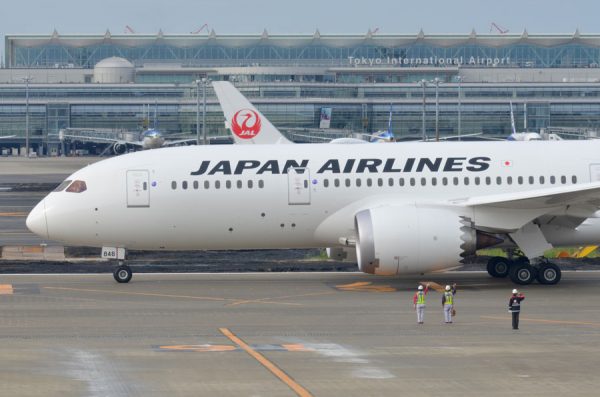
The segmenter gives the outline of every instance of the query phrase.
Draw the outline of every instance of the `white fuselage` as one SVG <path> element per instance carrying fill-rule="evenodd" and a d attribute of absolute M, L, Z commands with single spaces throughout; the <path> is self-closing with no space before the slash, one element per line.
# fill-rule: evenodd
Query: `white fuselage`
<path fill-rule="evenodd" d="M 339 245 L 341 239 L 351 239 L 356 236 L 354 216 L 358 211 L 391 203 L 400 204 L 443 206 L 451 200 L 585 183 L 593 180 L 594 164 L 600 164 L 600 141 L 574 141 L 570 142 L 494 142 L 394 143 L 386 145 L 338 145 L 322 144 L 300 145 L 196 146 L 169 148 L 129 154 L 96 163 L 76 172 L 67 179 L 85 181 L 87 189 L 81 193 L 51 192 L 32 212 L 28 220 L 28 227 L 46 238 L 74 245 L 124 247 L 128 249 L 167 250 L 327 247 Z M 600 240 L 600 227 L 595 220 L 588 220 L 584 231 L 553 231 L 549 239 L 552 244 L 583 244 Z M 306 167 L 303 174 L 292 170 L 296 165 Z"/>

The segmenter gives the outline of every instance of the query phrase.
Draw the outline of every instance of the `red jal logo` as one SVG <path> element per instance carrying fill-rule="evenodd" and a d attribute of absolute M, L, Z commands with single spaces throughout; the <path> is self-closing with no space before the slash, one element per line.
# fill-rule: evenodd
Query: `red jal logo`
<path fill-rule="evenodd" d="M 261 121 L 258 113 L 252 110 L 248 109 L 243 109 L 236 112 L 233 117 L 231 128 L 235 135 L 242 139 L 251 139 L 258 135 L 260 131 L 261 127 Z"/>

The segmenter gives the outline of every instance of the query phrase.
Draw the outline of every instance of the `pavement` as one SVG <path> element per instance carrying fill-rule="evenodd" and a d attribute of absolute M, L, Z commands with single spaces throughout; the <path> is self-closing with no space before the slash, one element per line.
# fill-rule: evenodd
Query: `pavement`
<path fill-rule="evenodd" d="M 597 395 L 600 382 L 597 372 L 600 365 L 600 310 L 597 303 L 600 272 L 564 272 L 562 282 L 555 286 L 532 285 L 521 288 L 525 294 L 520 330 L 512 331 L 506 302 L 513 285 L 506 279 L 493 279 L 481 272 L 454 272 L 409 278 L 384 278 L 355 273 L 202 274 L 135 274 L 131 284 L 116 284 L 110 274 L 82 275 L 4 275 L 0 277 L 0 381 L 3 396 L 355 396 L 586 396 Z M 443 324 L 440 288 L 450 282 L 458 283 L 457 310 L 454 325 Z M 424 325 L 417 325 L 411 298 L 419 281 L 430 282 L 435 288 L 429 293 Z"/>

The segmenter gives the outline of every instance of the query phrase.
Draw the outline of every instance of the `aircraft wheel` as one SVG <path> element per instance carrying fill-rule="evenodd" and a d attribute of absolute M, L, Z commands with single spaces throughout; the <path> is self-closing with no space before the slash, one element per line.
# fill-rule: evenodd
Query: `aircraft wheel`
<path fill-rule="evenodd" d="M 536 276 L 536 269 L 527 263 L 518 263 L 511 266 L 509 274 L 510 279 L 515 283 L 522 285 L 527 285 L 531 283 L 535 280 Z"/>
<path fill-rule="evenodd" d="M 115 270 L 113 274 L 115 280 L 119 283 L 127 283 L 131 280 L 132 276 L 132 272 L 129 266 L 125 265 L 119 265 Z"/>
<path fill-rule="evenodd" d="M 491 257 L 487 264 L 487 270 L 489 274 L 493 277 L 500 278 L 506 277 L 509 273 L 511 262 L 509 259 L 502 257 Z"/>
<path fill-rule="evenodd" d="M 540 284 L 551 285 L 557 284 L 561 278 L 561 272 L 560 268 L 556 265 L 552 263 L 545 263 L 540 266 L 537 273 L 537 279 Z"/>

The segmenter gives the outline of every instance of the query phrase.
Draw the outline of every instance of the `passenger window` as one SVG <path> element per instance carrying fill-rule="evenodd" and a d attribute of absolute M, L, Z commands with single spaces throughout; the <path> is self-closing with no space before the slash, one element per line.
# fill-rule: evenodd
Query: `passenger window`
<path fill-rule="evenodd" d="M 448 183 L 448 181 L 447 177 L 443 177 L 442 179 L 442 183 L 445 187 Z"/>
<path fill-rule="evenodd" d="M 402 186 L 400 187 L 404 186 L 405 183 L 404 178 L 399 178 L 399 186 Z"/>
<path fill-rule="evenodd" d="M 360 187 L 361 185 L 361 179 L 359 178 L 357 178 L 355 182 L 357 187 Z"/>
<path fill-rule="evenodd" d="M 523 178 L 524 177 L 520 176 L 516 179 L 518 180 L 518 184 L 521 185 L 523 184 Z"/>
<path fill-rule="evenodd" d="M 456 187 L 459 183 L 459 179 L 458 177 L 454 177 L 453 179 L 453 183 Z"/>
<path fill-rule="evenodd" d="M 508 176 L 507 179 L 507 183 L 508 185 L 512 185 L 513 180 L 511 176 Z"/>
<path fill-rule="evenodd" d="M 426 186 L 426 178 L 422 177 L 421 180 L 421 184 L 422 186 Z"/>
<path fill-rule="evenodd" d="M 232 184 L 230 180 L 227 180 L 225 184 L 227 189 L 231 189 Z"/>
<path fill-rule="evenodd" d="M 432 186 L 436 186 L 437 184 L 437 180 L 434 176 L 431 181 Z"/>
<path fill-rule="evenodd" d="M 464 177 L 464 185 L 469 185 L 469 177 Z"/>
<path fill-rule="evenodd" d="M 490 178 L 489 176 L 485 178 L 486 185 L 490 185 L 491 183 L 491 176 Z"/>
<path fill-rule="evenodd" d="M 496 181 L 497 185 L 501 185 L 502 183 L 502 177 L 498 176 L 496 179 Z"/>
<path fill-rule="evenodd" d="M 566 184 L 567 183 L 567 179 L 566 176 L 562 175 L 564 176 L 561 176 L 561 182 L 562 184 Z"/>
<path fill-rule="evenodd" d="M 415 178 L 410 178 L 410 184 L 411 186 L 415 186 Z"/>
<path fill-rule="evenodd" d="M 264 182 L 263 180 L 259 180 L 258 183 L 258 187 L 262 189 L 263 187 L 264 189 Z M 308 188 L 307 183 L 308 183 L 305 179 L 305 188 Z"/>
<path fill-rule="evenodd" d="M 383 186 L 383 180 L 382 178 L 378 178 L 377 183 L 379 187 Z"/>
<path fill-rule="evenodd" d="M 372 180 L 371 178 L 367 178 L 366 182 L 368 187 L 371 187 L 372 185 Z"/>
<path fill-rule="evenodd" d="M 394 180 L 393 178 L 389 178 L 388 180 L 388 184 L 391 188 L 394 184 Z"/>
<path fill-rule="evenodd" d="M 328 179 L 324 179 L 323 182 L 323 184 L 325 188 L 329 187 L 329 183 Z"/>
<path fill-rule="evenodd" d="M 196 191 L 199 187 L 199 183 L 196 179 L 196 181 L 193 181 L 193 187 Z"/>
<path fill-rule="evenodd" d="M 475 177 L 474 179 L 475 185 L 480 185 L 480 177 Z"/>
<path fill-rule="evenodd" d="M 540 184 L 544 184 L 545 183 L 545 179 L 544 176 L 540 176 L 539 179 Z"/>
<path fill-rule="evenodd" d="M 182 189 L 187 190 L 188 186 L 188 182 L 187 181 L 183 181 L 182 184 Z"/>
<path fill-rule="evenodd" d="M 204 181 L 204 189 L 209 189 L 210 187 L 210 182 L 208 181 Z"/>
<path fill-rule="evenodd" d="M 350 187 L 351 185 L 351 180 L 348 178 L 346 178 L 345 181 L 345 185 L 346 187 Z"/>
<path fill-rule="evenodd" d="M 236 185 L 238 189 L 241 189 L 243 185 L 242 181 L 241 180 L 237 180 Z"/>
<path fill-rule="evenodd" d="M 551 176 L 550 178 L 550 182 L 551 184 L 555 184 L 556 183 L 556 179 L 555 176 Z"/>
<path fill-rule="evenodd" d="M 215 181 L 214 185 L 215 187 L 215 189 L 220 189 L 220 181 L 216 180 L 218 181 Z"/>
<path fill-rule="evenodd" d="M 340 186 L 340 182 L 339 179 L 335 178 L 337 179 L 334 179 L 334 185 L 335 187 L 339 187 Z"/>
<path fill-rule="evenodd" d="M 174 191 L 177 187 L 177 183 L 176 181 L 172 181 L 171 186 L 171 187 Z"/>
<path fill-rule="evenodd" d="M 248 181 L 247 185 L 249 189 L 252 189 L 253 187 L 253 182 L 252 180 L 248 180 Z"/>
<path fill-rule="evenodd" d="M 533 184 L 534 184 L 534 178 L 533 176 L 529 176 L 528 180 L 530 185 Z"/>
<path fill-rule="evenodd" d="M 575 184 L 577 183 L 577 178 L 574 174 L 572 177 L 572 183 Z"/>

